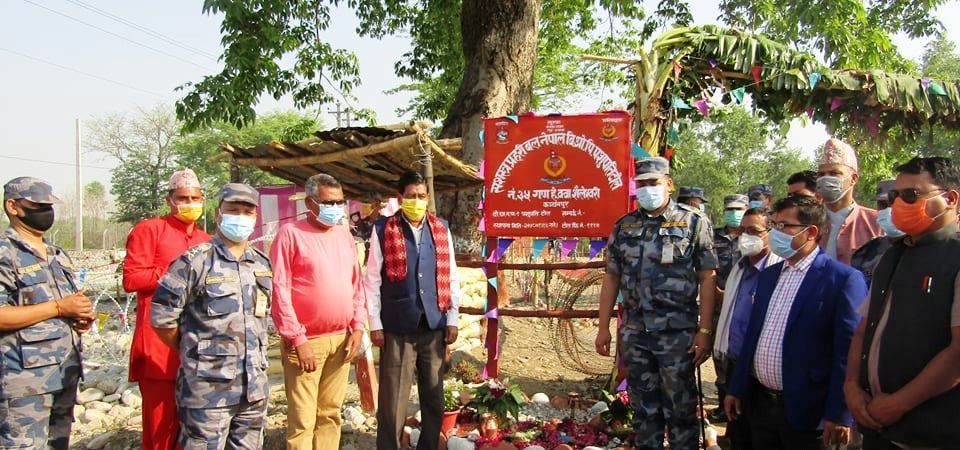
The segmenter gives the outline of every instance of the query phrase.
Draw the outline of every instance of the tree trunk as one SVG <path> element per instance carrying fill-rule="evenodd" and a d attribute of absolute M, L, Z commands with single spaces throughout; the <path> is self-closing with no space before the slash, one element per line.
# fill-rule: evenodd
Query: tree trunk
<path fill-rule="evenodd" d="M 478 137 L 483 125 L 482 118 L 524 113 L 530 109 L 540 13 L 540 0 L 463 0 L 461 14 L 462 44 L 466 65 L 462 83 L 443 123 L 441 138 L 461 137 L 463 144 L 462 160 L 471 164 L 478 164 L 483 158 L 483 147 Z M 442 215 L 449 218 L 458 253 L 478 254 L 483 241 L 482 234 L 476 229 L 481 215 L 477 208 L 481 192 L 479 188 L 441 196 L 439 207 Z"/>

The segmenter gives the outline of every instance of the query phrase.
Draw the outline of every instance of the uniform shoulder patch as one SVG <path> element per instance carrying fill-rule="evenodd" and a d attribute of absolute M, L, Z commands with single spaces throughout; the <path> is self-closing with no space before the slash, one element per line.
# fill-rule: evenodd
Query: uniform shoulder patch
<path fill-rule="evenodd" d="M 197 245 L 186 250 L 183 255 L 188 261 L 192 261 L 198 256 L 206 253 L 212 250 L 213 246 L 211 242 L 206 242 Z"/>

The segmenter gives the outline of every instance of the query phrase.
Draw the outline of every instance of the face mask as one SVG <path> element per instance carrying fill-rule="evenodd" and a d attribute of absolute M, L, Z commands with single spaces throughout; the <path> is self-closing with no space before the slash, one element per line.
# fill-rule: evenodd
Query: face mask
<path fill-rule="evenodd" d="M 792 242 L 795 237 L 804 232 L 808 228 L 805 228 L 793 236 L 776 229 L 772 230 L 769 239 L 770 246 L 773 253 L 784 259 L 788 259 L 794 256 L 799 250 L 792 248 Z"/>
<path fill-rule="evenodd" d="M 886 235 L 892 237 L 899 237 L 904 235 L 905 233 L 897 228 L 892 221 L 892 208 L 886 208 L 878 211 L 877 222 L 883 230 Z"/>
<path fill-rule="evenodd" d="M 319 208 L 317 216 L 317 220 L 322 224 L 328 227 L 331 227 L 340 223 L 344 215 L 344 209 L 342 206 L 324 205 L 319 205 Z"/>
<path fill-rule="evenodd" d="M 839 202 L 852 188 L 851 186 L 844 190 L 843 188 L 843 184 L 849 177 L 825 176 L 817 178 L 817 187 L 818 191 L 823 198 L 825 202 L 830 204 Z"/>
<path fill-rule="evenodd" d="M 225 238 L 238 243 L 247 239 L 254 230 L 255 218 L 246 216 L 226 214 L 223 214 L 218 228 Z"/>
<path fill-rule="evenodd" d="M 740 210 L 726 210 L 724 213 L 724 219 L 727 226 L 734 228 L 736 228 L 740 226 L 742 219 L 746 211 Z"/>
<path fill-rule="evenodd" d="M 175 215 L 178 219 L 186 223 L 194 223 L 202 216 L 204 203 L 193 203 L 191 204 L 182 204 L 176 206 L 177 212 Z"/>
<path fill-rule="evenodd" d="M 738 248 L 743 256 L 753 256 L 758 254 L 763 251 L 765 244 L 762 238 L 760 237 L 744 233 L 739 236 L 738 243 Z"/>
<path fill-rule="evenodd" d="M 426 213 L 428 203 L 426 200 L 416 199 L 405 199 L 402 200 L 401 206 L 403 214 L 408 220 L 416 222 L 421 220 Z"/>
<path fill-rule="evenodd" d="M 764 201 L 762 200 L 750 200 L 749 203 L 749 208 L 753 209 L 754 208 L 763 208 L 764 206 Z"/>
<path fill-rule="evenodd" d="M 640 207 L 649 211 L 655 210 L 663 206 L 666 195 L 666 185 L 655 185 L 653 186 L 645 186 L 637 189 L 637 196 Z"/>
<path fill-rule="evenodd" d="M 926 205 L 930 198 L 922 198 L 911 204 L 907 203 L 900 198 L 896 198 L 892 206 L 892 221 L 896 228 L 907 234 L 914 236 L 920 235 L 931 227 L 935 220 L 947 212 L 950 208 L 946 208 L 934 217 L 928 216 L 926 212 Z"/>
<path fill-rule="evenodd" d="M 706 213 L 706 205 L 704 204 L 700 204 L 699 207 L 700 212 L 702 213 Z"/>
<path fill-rule="evenodd" d="M 32 229 L 41 232 L 45 232 L 51 228 L 55 220 L 55 213 L 52 205 L 39 205 L 37 208 L 31 209 L 21 206 L 25 216 L 19 217 L 22 223 Z"/>

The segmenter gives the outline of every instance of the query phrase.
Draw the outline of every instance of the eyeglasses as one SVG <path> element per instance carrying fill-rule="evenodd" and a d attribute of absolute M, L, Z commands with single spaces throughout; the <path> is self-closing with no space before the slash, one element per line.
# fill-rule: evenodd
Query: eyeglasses
<path fill-rule="evenodd" d="M 325 206 L 342 207 L 346 205 L 346 201 L 344 200 L 319 201 L 311 197 L 314 202 L 321 206 Z"/>
<path fill-rule="evenodd" d="M 935 192 L 946 191 L 946 189 L 940 188 L 924 192 L 914 188 L 908 188 L 899 190 L 893 189 L 887 192 L 888 202 L 892 205 L 895 199 L 899 197 L 907 204 L 912 204 L 922 197 Z"/>
<path fill-rule="evenodd" d="M 765 229 L 749 228 L 741 228 L 741 232 L 745 234 L 747 234 L 759 237 L 770 231 L 769 227 Z"/>
<path fill-rule="evenodd" d="M 799 227 L 807 227 L 808 225 L 796 223 L 778 222 L 771 222 L 772 228 L 783 231 L 784 228 Z"/>

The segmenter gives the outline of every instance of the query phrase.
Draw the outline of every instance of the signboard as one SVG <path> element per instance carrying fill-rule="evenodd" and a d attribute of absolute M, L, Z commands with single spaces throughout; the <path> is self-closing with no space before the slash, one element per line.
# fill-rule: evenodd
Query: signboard
<path fill-rule="evenodd" d="M 610 233 L 615 223 L 629 208 L 630 168 L 631 164 L 630 115 L 624 112 L 560 116 L 517 116 L 484 119 L 485 181 L 484 219 L 486 234 L 491 236 L 540 237 L 605 237 Z"/>

